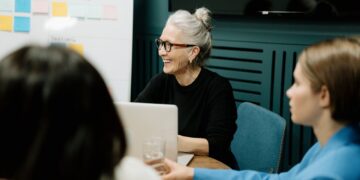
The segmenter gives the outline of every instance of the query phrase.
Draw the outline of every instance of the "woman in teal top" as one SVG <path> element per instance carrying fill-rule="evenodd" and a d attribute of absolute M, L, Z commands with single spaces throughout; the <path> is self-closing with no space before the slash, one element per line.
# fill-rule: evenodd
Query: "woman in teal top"
<path fill-rule="evenodd" d="M 291 118 L 294 123 L 312 127 L 318 142 L 311 147 L 304 157 L 302 161 L 287 172 L 276 174 L 272 174 L 248 170 L 241 171 L 229 170 L 216 170 L 192 168 L 182 166 L 168 160 L 166 162 L 170 169 L 170 173 L 162 178 L 167 179 L 266 179 L 360 179 L 360 78 L 360 38 L 337 38 L 318 43 L 307 48 L 302 52 L 300 56 L 294 72 L 294 83 L 286 93 L 290 100 L 289 102 L 291 114 Z"/>

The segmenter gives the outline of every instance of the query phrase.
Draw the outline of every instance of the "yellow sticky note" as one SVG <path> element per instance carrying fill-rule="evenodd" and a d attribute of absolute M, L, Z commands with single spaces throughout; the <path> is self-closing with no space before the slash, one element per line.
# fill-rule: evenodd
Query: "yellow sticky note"
<path fill-rule="evenodd" d="M 80 54 L 84 55 L 83 54 L 84 52 L 84 48 L 82 44 L 74 43 L 69 43 L 68 47 L 74 50 Z"/>
<path fill-rule="evenodd" d="M 3 31 L 12 31 L 13 29 L 13 17 L 11 16 L 0 16 L 0 30 Z"/>
<path fill-rule="evenodd" d="M 68 12 L 68 7 L 66 3 L 64 2 L 53 2 L 52 5 L 52 15 L 55 16 L 67 16 Z"/>

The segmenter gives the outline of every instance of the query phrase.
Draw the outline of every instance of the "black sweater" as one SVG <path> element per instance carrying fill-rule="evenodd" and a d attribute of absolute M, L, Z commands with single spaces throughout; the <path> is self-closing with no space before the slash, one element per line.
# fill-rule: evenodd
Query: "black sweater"
<path fill-rule="evenodd" d="M 236 131 L 236 126 L 235 122 L 237 117 L 236 107 L 230 83 L 224 78 L 219 75 L 204 68 L 203 68 L 195 81 L 191 85 L 185 86 L 181 86 L 173 75 L 168 75 L 164 73 L 160 73 L 152 78 L 146 87 L 138 96 L 135 101 L 140 102 L 171 104 L 177 105 L 179 114 L 178 131 L 180 135 L 198 138 L 206 138 L 209 143 L 209 156 L 219 160 L 232 167 L 236 164 L 235 158 L 234 157 L 230 150 L 230 144 L 232 140 L 234 132 Z"/>

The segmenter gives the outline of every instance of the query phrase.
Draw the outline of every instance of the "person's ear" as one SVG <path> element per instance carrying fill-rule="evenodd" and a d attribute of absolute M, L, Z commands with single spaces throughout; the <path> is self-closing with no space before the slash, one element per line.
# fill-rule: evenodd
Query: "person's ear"
<path fill-rule="evenodd" d="M 326 86 L 322 86 L 319 93 L 319 99 L 321 107 L 329 107 L 330 105 L 330 96 L 328 88 Z"/>
<path fill-rule="evenodd" d="M 200 51 L 200 48 L 197 46 L 193 46 L 195 47 L 192 47 L 190 52 L 189 53 L 189 60 L 190 64 L 195 60 Z"/>

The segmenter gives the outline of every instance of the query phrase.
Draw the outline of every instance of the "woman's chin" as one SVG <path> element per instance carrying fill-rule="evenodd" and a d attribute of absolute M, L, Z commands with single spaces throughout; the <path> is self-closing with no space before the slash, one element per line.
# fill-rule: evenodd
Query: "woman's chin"
<path fill-rule="evenodd" d="M 297 118 L 293 115 L 291 115 L 291 119 L 293 123 L 297 123 Z"/>
<path fill-rule="evenodd" d="M 164 67 L 163 70 L 164 73 L 167 74 L 172 74 L 172 73 L 171 69 Z"/>

